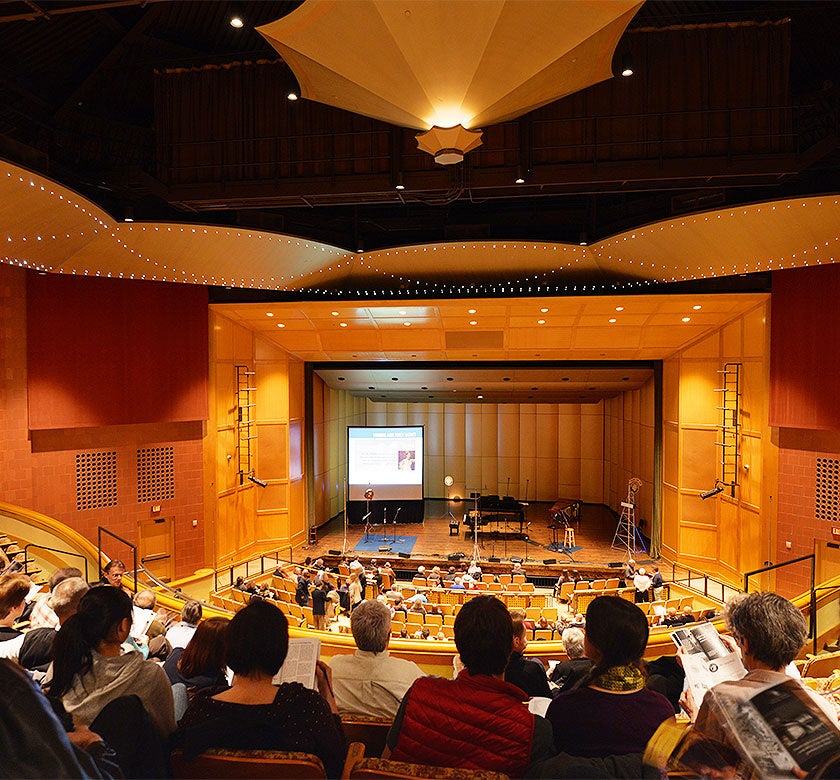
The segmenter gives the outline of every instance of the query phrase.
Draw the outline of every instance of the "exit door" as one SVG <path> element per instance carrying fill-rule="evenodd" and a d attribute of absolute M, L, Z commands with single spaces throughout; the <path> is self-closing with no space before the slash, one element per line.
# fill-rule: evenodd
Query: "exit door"
<path fill-rule="evenodd" d="M 174 576 L 174 563 L 172 554 L 174 550 L 174 521 L 172 517 L 150 518 L 140 521 L 139 546 L 140 560 L 149 572 L 161 581 L 167 582 L 172 580 Z"/>

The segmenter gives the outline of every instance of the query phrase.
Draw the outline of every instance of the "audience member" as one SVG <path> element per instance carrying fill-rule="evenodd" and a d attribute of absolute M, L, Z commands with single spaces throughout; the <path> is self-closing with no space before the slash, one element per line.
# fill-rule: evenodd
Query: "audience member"
<path fill-rule="evenodd" d="M 651 585 L 651 579 L 647 574 L 645 568 L 640 567 L 633 578 L 633 585 L 635 589 L 635 599 L 636 603 L 642 603 L 649 602 L 650 598 L 649 593 Z"/>
<path fill-rule="evenodd" d="M 522 565 L 522 563 L 517 561 L 512 566 L 511 571 L 511 575 L 515 576 L 517 575 L 526 576 L 526 571 Z"/>
<path fill-rule="evenodd" d="M 364 600 L 364 589 L 362 583 L 362 575 L 358 573 L 351 573 L 348 579 L 348 592 L 351 612 Z"/>
<path fill-rule="evenodd" d="M 480 578 L 482 574 L 482 570 L 479 564 L 476 560 L 472 560 L 468 569 L 467 573 L 476 580 Z"/>
<path fill-rule="evenodd" d="M 59 621 L 50 601 L 50 596 L 58 584 L 64 580 L 73 577 L 82 577 L 82 571 L 75 567 L 62 567 L 54 571 L 48 582 L 49 592 L 36 600 L 29 618 L 30 629 L 46 627 L 53 628 L 59 626 Z"/>
<path fill-rule="evenodd" d="M 351 618 L 351 631 L 358 648 L 353 655 L 336 655 L 331 660 L 333 689 L 339 713 L 351 713 L 369 716 L 393 718 L 406 692 L 415 680 L 424 674 L 414 662 L 390 656 L 387 649 L 391 632 L 391 613 L 388 607 L 377 601 L 363 601 L 353 612 Z"/>
<path fill-rule="evenodd" d="M 652 569 L 653 573 L 651 576 L 651 583 L 653 598 L 654 601 L 659 601 L 663 599 L 664 593 L 664 585 L 663 578 L 658 565 L 653 565 Z"/>
<path fill-rule="evenodd" d="M 31 672 L 36 673 L 39 679 L 47 672 L 53 656 L 53 649 L 57 630 L 75 613 L 82 598 L 89 589 L 89 584 L 80 576 L 61 580 L 55 587 L 50 596 L 52 607 L 59 620 L 59 624 L 54 627 L 44 627 L 31 629 L 24 634 L 18 657 L 18 663 Z"/>
<path fill-rule="evenodd" d="M 693 612 L 690 606 L 686 606 L 684 609 L 682 614 L 677 614 L 677 609 L 674 607 L 667 608 L 665 616 L 661 621 L 662 624 L 668 626 L 679 626 L 694 622 L 694 617 Z"/>
<path fill-rule="evenodd" d="M 310 601 L 310 574 L 308 570 L 304 570 L 302 574 L 298 578 L 295 596 L 296 603 L 302 607 L 304 606 L 308 606 Z"/>
<path fill-rule="evenodd" d="M 28 576 L 16 573 L 0 576 L 0 657 L 17 657 L 24 634 L 13 625 L 18 621 L 25 608 L 25 600 L 30 590 L 31 582 Z M 12 646 L 8 642 L 13 642 Z"/>
<path fill-rule="evenodd" d="M 450 586 L 450 590 L 467 590 L 463 582 L 461 577 L 456 576 L 454 580 Z"/>
<path fill-rule="evenodd" d="M 523 654 L 528 644 L 525 621 L 520 615 L 512 616 L 513 634 L 513 649 L 504 674 L 504 680 L 518 687 L 528 696 L 550 697 L 551 695 L 545 668 L 539 660 L 525 658 Z"/>
<path fill-rule="evenodd" d="M 272 680 L 286 658 L 289 642 L 287 619 L 281 611 L 266 601 L 247 605 L 233 617 L 228 628 L 226 658 L 235 675 L 230 688 L 217 692 L 211 689 L 198 692 L 189 705 L 174 741 L 182 746 L 187 760 L 210 748 L 284 750 L 313 753 L 323 761 L 328 777 L 334 778 L 340 776 L 345 752 L 343 731 L 332 692 L 329 667 L 319 660 L 317 665 L 316 678 L 319 692 L 310 690 L 297 683 L 273 684 Z"/>
<path fill-rule="evenodd" d="M 562 631 L 561 640 L 565 651 L 568 656 L 568 660 L 557 663 L 551 673 L 550 678 L 558 687 L 558 693 L 576 688 L 580 681 L 587 677 L 593 665 L 593 661 L 585 656 L 584 637 L 584 631 L 580 628 L 567 628 Z"/>
<path fill-rule="evenodd" d="M 189 689 L 195 689 L 227 687 L 225 654 L 227 633 L 230 621 L 223 617 L 212 617 L 200 622 L 186 646 L 174 647 L 162 667 L 171 684 L 182 683 Z"/>
<path fill-rule="evenodd" d="M 174 707 L 170 684 L 163 670 L 154 661 L 147 661 L 137 653 L 121 654 L 121 645 L 128 638 L 132 620 L 132 601 L 120 588 L 94 587 L 81 598 L 76 614 L 70 616 L 55 637 L 53 671 L 49 687 L 50 696 L 60 700 L 77 725 L 90 725 L 107 704 L 120 697 L 136 694 L 164 738 L 175 729 Z"/>
<path fill-rule="evenodd" d="M 646 689 L 640 662 L 647 643 L 649 631 L 646 616 L 638 607 L 619 597 L 604 596 L 593 599 L 586 611 L 585 654 L 595 663 L 588 676 L 577 688 L 557 694 L 545 715 L 553 727 L 556 750 L 575 756 L 600 757 L 643 752 L 648 741 L 662 722 L 673 717 L 673 708 L 666 698 L 660 694 Z"/>
<path fill-rule="evenodd" d="M 164 626 L 158 619 L 155 611 L 157 600 L 156 593 L 149 589 L 144 589 L 137 592 L 133 599 L 133 617 L 130 635 L 136 640 L 144 643 L 154 638 L 165 634 Z"/>
<path fill-rule="evenodd" d="M 732 638 L 724 637 L 728 644 L 738 651 L 747 674 L 741 680 L 722 682 L 706 694 L 698 710 L 689 689 L 681 700 L 684 709 L 695 723 L 695 729 L 706 738 L 735 747 L 727 732 L 725 719 L 721 714 L 717 696 L 722 695 L 736 701 L 745 701 L 761 690 L 791 679 L 784 670 L 799 653 L 808 638 L 808 629 L 802 613 L 786 598 L 771 592 L 757 592 L 737 596 L 728 602 L 724 613 Z M 808 696 L 833 724 L 837 724 L 837 714 L 830 702 L 797 681 Z"/>
<path fill-rule="evenodd" d="M 315 630 L 326 630 L 327 626 L 327 595 L 330 589 L 329 582 L 322 581 L 315 586 L 312 590 L 311 595 L 314 625 Z"/>
<path fill-rule="evenodd" d="M 181 620 L 169 628 L 166 633 L 166 638 L 173 649 L 186 647 L 193 636 L 202 618 L 203 612 L 201 603 L 196 600 L 188 600 L 184 605 L 181 612 Z"/>
<path fill-rule="evenodd" d="M 427 575 L 427 583 L 429 587 L 440 587 L 441 582 L 442 578 L 439 566 L 434 566 L 431 570 Z"/>
<path fill-rule="evenodd" d="M 97 584 L 101 585 L 105 585 L 122 588 L 122 580 L 123 576 L 126 572 L 126 566 L 120 559 L 113 559 L 106 564 L 102 571 L 102 576 Z"/>
<path fill-rule="evenodd" d="M 438 766 L 501 771 L 513 777 L 520 777 L 531 762 L 549 755 L 551 751 L 550 728 L 544 719 L 531 713 L 523 702 L 523 693 L 519 688 L 504 681 L 503 674 L 513 647 L 513 624 L 509 613 L 502 602 L 491 596 L 478 596 L 465 603 L 456 617 L 454 627 L 455 643 L 465 668 L 452 680 L 436 677 L 422 677 L 417 679 L 404 698 L 388 736 L 383 757 L 395 760 L 429 764 Z"/>

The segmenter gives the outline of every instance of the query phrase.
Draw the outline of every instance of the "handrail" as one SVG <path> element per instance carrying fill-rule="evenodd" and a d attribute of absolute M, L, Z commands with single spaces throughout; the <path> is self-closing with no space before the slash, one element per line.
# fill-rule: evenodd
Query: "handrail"
<path fill-rule="evenodd" d="M 103 573 L 101 561 L 102 561 L 102 534 L 105 533 L 118 541 L 128 546 L 132 550 L 133 564 L 134 594 L 137 594 L 137 583 L 138 555 L 137 546 L 125 539 L 124 539 L 103 526 L 97 526 L 97 545 L 99 554 L 100 566 L 99 574 L 101 579 Z"/>
<path fill-rule="evenodd" d="M 809 625 L 809 631 L 808 636 L 812 639 L 814 653 L 817 653 L 816 608 L 816 591 L 815 587 L 816 567 L 816 557 L 814 553 L 802 556 L 781 563 L 769 565 L 746 573 L 744 575 L 744 592 L 749 592 L 749 580 L 751 576 L 764 573 L 785 567 L 808 560 L 810 561 L 810 574 Z"/>
<path fill-rule="evenodd" d="M 227 587 L 233 586 L 234 580 L 234 572 L 244 566 L 245 568 L 244 578 L 247 579 L 252 576 L 258 576 L 265 573 L 265 563 L 264 559 L 273 557 L 275 567 L 280 565 L 281 562 L 293 563 L 293 546 L 288 544 L 269 551 L 263 552 L 241 561 L 233 562 L 219 568 L 214 568 L 214 592 L 219 591 L 219 578 L 220 574 L 227 570 L 229 581 Z M 250 571 L 250 564 L 260 561 L 260 571 L 253 574 Z M 288 559 L 280 559 L 280 551 L 288 548 L 289 555 Z"/>
<path fill-rule="evenodd" d="M 23 547 L 24 557 L 24 574 L 28 574 L 28 562 L 29 564 L 28 550 L 33 547 L 39 549 L 51 552 L 59 553 L 65 555 L 82 558 L 84 563 L 85 581 L 89 580 L 88 558 L 83 554 L 64 549 L 50 547 L 33 543 L 28 543 Z"/>
<path fill-rule="evenodd" d="M 708 574 L 679 563 L 671 562 L 671 582 L 678 583 L 683 587 L 701 593 L 704 597 L 724 604 L 729 596 L 739 592 L 737 588 Z M 678 570 L 685 572 L 685 579 L 678 576 Z M 702 584 L 702 588 L 696 586 L 694 582 L 699 580 Z M 710 592 L 710 583 L 716 586 L 713 593 Z"/>

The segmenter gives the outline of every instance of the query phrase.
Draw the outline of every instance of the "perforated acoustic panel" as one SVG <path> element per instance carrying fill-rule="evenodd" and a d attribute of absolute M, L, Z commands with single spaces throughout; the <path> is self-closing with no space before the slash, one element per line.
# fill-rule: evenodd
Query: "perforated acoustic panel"
<path fill-rule="evenodd" d="M 75 457 L 76 475 L 77 510 L 84 510 L 117 505 L 117 457 L 115 451 L 101 452 L 77 453 Z"/>
<path fill-rule="evenodd" d="M 829 458 L 817 458 L 816 463 L 815 508 L 815 515 L 817 519 L 835 522 L 840 521 L 840 509 L 837 504 L 840 499 L 840 460 Z"/>
<path fill-rule="evenodd" d="M 146 448 L 137 450 L 137 478 L 138 492 L 137 499 L 138 503 L 157 501 L 174 498 L 175 493 L 174 484 L 174 448 L 170 447 Z"/>

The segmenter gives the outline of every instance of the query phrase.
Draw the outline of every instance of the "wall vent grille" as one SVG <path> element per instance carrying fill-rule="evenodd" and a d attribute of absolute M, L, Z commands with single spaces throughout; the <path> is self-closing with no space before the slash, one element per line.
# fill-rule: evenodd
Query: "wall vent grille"
<path fill-rule="evenodd" d="M 836 522 L 840 521 L 840 508 L 838 504 L 840 497 L 840 460 L 832 458 L 817 458 L 816 463 L 815 508 L 815 516 L 817 520 Z"/>
<path fill-rule="evenodd" d="M 173 499 L 175 495 L 174 480 L 174 447 L 147 448 L 137 449 L 137 502 L 141 503 Z"/>
<path fill-rule="evenodd" d="M 80 511 L 117 505 L 117 456 L 116 451 L 107 451 L 103 452 L 77 453 L 75 457 L 77 508 Z"/>

